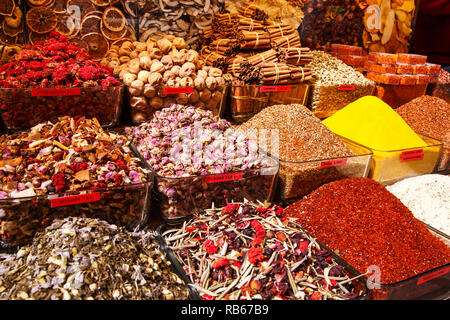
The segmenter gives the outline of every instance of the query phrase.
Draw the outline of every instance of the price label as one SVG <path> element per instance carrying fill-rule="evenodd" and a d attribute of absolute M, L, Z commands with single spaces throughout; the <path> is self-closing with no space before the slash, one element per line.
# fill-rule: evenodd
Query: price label
<path fill-rule="evenodd" d="M 291 90 L 291 86 L 286 86 L 282 85 L 284 86 L 261 86 L 260 88 L 260 92 L 286 92 Z"/>
<path fill-rule="evenodd" d="M 332 167 L 344 165 L 346 164 L 348 160 L 347 158 L 342 158 L 344 159 L 335 159 L 321 162 L 321 168 Z"/>
<path fill-rule="evenodd" d="M 77 96 L 81 95 L 81 89 L 79 88 L 56 88 L 48 89 L 50 88 L 46 88 L 42 89 L 32 89 L 32 96 Z"/>
<path fill-rule="evenodd" d="M 404 162 L 407 161 L 422 160 L 424 157 L 423 149 L 416 149 L 418 150 L 405 151 L 401 153 L 400 157 L 400 161 Z"/>
<path fill-rule="evenodd" d="M 209 184 L 212 183 L 216 183 L 230 181 L 239 180 L 243 178 L 243 172 L 235 172 L 237 173 L 232 173 L 217 175 L 209 176 L 205 177 L 205 183 Z"/>
<path fill-rule="evenodd" d="M 192 93 L 194 88 L 192 87 L 180 87 L 176 88 L 164 88 L 164 94 L 168 94 L 169 95 L 173 94 L 186 93 Z"/>
<path fill-rule="evenodd" d="M 51 200 L 51 206 L 52 208 L 64 206 L 68 206 L 77 204 L 84 203 L 99 201 L 101 197 L 99 192 L 95 192 L 97 193 L 93 193 L 78 195 L 71 196 L 52 199 Z"/>
<path fill-rule="evenodd" d="M 355 85 L 340 85 L 338 88 L 338 90 L 343 91 L 351 91 L 355 90 Z"/>
<path fill-rule="evenodd" d="M 441 269 L 426 275 L 419 278 L 417 282 L 417 285 L 420 285 L 438 277 L 445 275 L 450 271 L 450 267 L 446 267 L 442 269 Z"/>

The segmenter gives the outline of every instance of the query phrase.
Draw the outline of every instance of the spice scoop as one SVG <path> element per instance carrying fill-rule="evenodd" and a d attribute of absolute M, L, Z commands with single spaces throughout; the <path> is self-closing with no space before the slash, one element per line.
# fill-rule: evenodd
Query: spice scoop
<path fill-rule="evenodd" d="M 287 218 L 282 207 L 246 202 L 230 203 L 224 207 L 208 209 L 186 222 L 179 228 L 160 226 L 159 231 L 166 244 L 167 250 L 173 253 L 177 260 L 182 266 L 191 282 L 189 286 L 195 289 L 204 300 L 321 300 L 325 299 L 340 300 L 365 297 L 366 285 L 355 278 L 313 238 L 301 229 L 294 219 Z"/>

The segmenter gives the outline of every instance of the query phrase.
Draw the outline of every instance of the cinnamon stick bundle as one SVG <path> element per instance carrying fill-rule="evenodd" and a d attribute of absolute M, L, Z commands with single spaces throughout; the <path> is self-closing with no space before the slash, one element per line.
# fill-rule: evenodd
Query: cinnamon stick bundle
<path fill-rule="evenodd" d="M 271 22 L 270 24 L 266 25 L 266 29 L 269 33 L 271 38 L 276 38 L 284 36 L 290 35 L 297 32 L 292 26 L 286 23 L 279 23 Z"/>
<path fill-rule="evenodd" d="M 216 52 L 212 51 L 208 48 L 203 48 L 200 53 L 200 57 L 206 65 L 215 67 L 220 68 L 224 72 L 227 68 L 228 63 L 228 58 Z"/>
<path fill-rule="evenodd" d="M 300 37 L 299 36 L 298 32 L 296 32 L 289 35 L 276 38 L 272 38 L 271 41 L 272 47 L 277 48 L 286 48 L 297 47 L 301 47 Z"/>
<path fill-rule="evenodd" d="M 297 66 L 288 65 L 289 70 L 290 74 L 290 83 L 298 83 L 307 81 L 312 80 L 312 73 L 310 68 L 306 68 Z"/>
<path fill-rule="evenodd" d="M 222 39 L 214 40 L 210 45 L 210 49 L 220 54 L 221 55 L 228 57 L 234 57 L 238 52 L 240 48 L 240 46 L 239 42 L 235 39 L 221 38 Z"/>
<path fill-rule="evenodd" d="M 309 64 L 312 60 L 313 56 L 309 48 L 303 47 L 304 48 L 300 48 L 296 47 L 298 48 L 281 48 L 280 52 L 282 57 L 279 56 L 280 60 L 281 61 L 286 63 L 290 65 L 295 65 L 297 66 Z"/>
<path fill-rule="evenodd" d="M 241 16 L 239 16 L 239 18 L 237 22 L 238 24 L 237 31 L 261 31 L 261 32 L 265 31 L 265 26 L 259 21 L 249 18 Z"/>
<path fill-rule="evenodd" d="M 263 49 L 269 49 L 271 46 L 271 41 L 270 37 L 268 33 L 264 31 L 241 31 L 237 33 L 236 37 L 240 44 L 240 47 L 242 50 L 247 49 L 256 49 L 254 50 Z"/>
<path fill-rule="evenodd" d="M 233 77 L 238 78 L 241 72 L 241 64 L 248 60 L 245 59 L 245 58 L 240 55 L 228 60 L 228 62 L 227 73 L 231 74 Z"/>
<path fill-rule="evenodd" d="M 289 83 L 290 77 L 290 69 L 288 65 L 284 63 L 271 62 L 269 63 L 265 63 L 261 66 L 259 79 L 262 84 L 280 84 Z"/>
<path fill-rule="evenodd" d="M 259 53 L 247 58 L 248 61 L 251 65 L 256 66 L 263 64 L 267 62 L 273 62 L 277 61 L 277 53 L 274 49 L 269 49 L 269 50 Z"/>
<path fill-rule="evenodd" d="M 228 38 L 234 33 L 235 27 L 237 23 L 239 15 L 236 13 L 226 13 L 224 14 L 218 14 L 214 15 L 212 22 L 212 28 L 215 34 L 219 34 L 223 38 Z"/>
<path fill-rule="evenodd" d="M 242 15 L 243 16 L 251 18 L 257 20 L 263 21 L 268 19 L 268 13 L 262 8 L 249 1 L 244 3 L 243 4 L 238 10 L 238 13 Z"/>

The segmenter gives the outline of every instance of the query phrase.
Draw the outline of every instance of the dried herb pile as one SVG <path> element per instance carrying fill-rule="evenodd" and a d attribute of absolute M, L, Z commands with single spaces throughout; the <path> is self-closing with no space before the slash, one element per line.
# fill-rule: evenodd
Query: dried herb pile
<path fill-rule="evenodd" d="M 100 220 L 85 218 L 68 218 L 56 221 L 43 232 L 38 234 L 31 245 L 23 247 L 15 254 L 0 256 L 0 299 L 77 300 L 111 300 L 122 299 L 126 300 L 155 299 L 187 299 L 188 291 L 182 280 L 170 270 L 170 263 L 161 252 L 152 233 L 132 233 Z"/>

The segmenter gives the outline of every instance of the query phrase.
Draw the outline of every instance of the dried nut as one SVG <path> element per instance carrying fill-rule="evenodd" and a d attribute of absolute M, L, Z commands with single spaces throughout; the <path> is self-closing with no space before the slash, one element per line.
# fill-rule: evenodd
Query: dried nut
<path fill-rule="evenodd" d="M 159 97 L 153 97 L 150 101 L 150 106 L 155 109 L 159 109 L 162 108 L 163 104 L 163 100 Z"/>
<path fill-rule="evenodd" d="M 185 48 L 186 44 L 184 39 L 178 37 L 173 39 L 172 44 L 176 49 L 180 50 Z"/>
<path fill-rule="evenodd" d="M 140 58 L 145 56 L 150 57 L 150 55 L 147 51 L 144 51 L 140 52 L 138 57 Z"/>
<path fill-rule="evenodd" d="M 167 39 L 164 38 L 159 40 L 158 39 L 157 44 L 158 46 L 161 50 L 163 54 L 166 54 L 171 50 L 172 46 L 172 42 Z"/>
<path fill-rule="evenodd" d="M 206 85 L 209 90 L 214 90 L 216 88 L 217 84 L 216 78 L 209 76 L 206 80 Z"/>
<path fill-rule="evenodd" d="M 189 99 L 187 95 L 188 94 L 181 93 L 183 94 L 177 94 L 176 99 L 177 104 L 184 105 L 186 105 L 188 103 Z"/>
<path fill-rule="evenodd" d="M 154 42 L 147 42 L 146 44 L 146 48 L 147 52 L 149 52 L 150 53 L 153 49 L 154 47 L 155 49 L 156 43 Z"/>
<path fill-rule="evenodd" d="M 195 88 L 192 93 L 189 96 L 189 102 L 193 104 L 197 103 L 198 102 L 200 98 L 199 93 Z"/>
<path fill-rule="evenodd" d="M 141 68 L 146 70 L 150 70 L 150 68 L 152 64 L 152 59 L 148 56 L 144 56 L 139 58 Z"/>
<path fill-rule="evenodd" d="M 129 87 L 129 91 L 131 95 L 136 96 L 140 96 L 143 90 L 144 84 L 145 83 L 141 80 L 134 80 Z"/>
<path fill-rule="evenodd" d="M 107 65 L 109 68 L 114 69 L 120 65 L 120 61 L 118 59 L 116 60 L 111 60 Z"/>
<path fill-rule="evenodd" d="M 160 60 L 162 58 L 163 54 L 163 52 L 158 48 L 153 48 L 150 52 L 150 57 L 153 59 Z"/>
<path fill-rule="evenodd" d="M 144 97 L 136 97 L 134 96 L 130 98 L 130 105 L 133 109 L 142 110 L 142 111 L 145 110 L 148 104 L 146 98 Z"/>
<path fill-rule="evenodd" d="M 146 51 L 147 49 L 147 45 L 144 43 L 138 42 L 135 46 L 135 50 L 139 52 Z"/>
<path fill-rule="evenodd" d="M 121 64 L 125 64 L 129 62 L 131 59 L 129 56 L 121 56 L 119 59 L 119 60 Z"/>
<path fill-rule="evenodd" d="M 137 75 L 139 73 L 140 69 L 140 59 L 138 58 L 137 58 L 130 60 L 128 63 L 128 70 L 129 72 Z"/>
<path fill-rule="evenodd" d="M 200 100 L 204 102 L 206 102 L 210 100 L 211 98 L 211 91 L 207 90 L 209 89 L 205 89 L 200 92 Z"/>
<path fill-rule="evenodd" d="M 161 62 L 164 66 L 166 70 L 168 70 L 172 68 L 173 67 L 173 63 L 172 58 L 168 55 L 166 55 L 161 58 Z"/>
<path fill-rule="evenodd" d="M 165 70 L 164 64 L 159 61 L 155 62 L 151 65 L 150 71 L 153 72 L 157 72 L 162 74 Z"/>
<path fill-rule="evenodd" d="M 208 76 L 217 77 L 222 77 L 223 73 L 221 69 L 217 68 L 211 68 L 208 73 L 210 75 Z"/>
<path fill-rule="evenodd" d="M 208 72 L 203 69 L 199 70 L 197 73 L 197 77 L 200 78 L 206 79 L 208 76 Z"/>
<path fill-rule="evenodd" d="M 139 80 L 143 82 L 143 83 L 147 83 L 150 73 L 150 72 L 145 70 L 141 70 L 138 75 L 137 78 Z"/>
<path fill-rule="evenodd" d="M 197 77 L 194 81 L 195 88 L 196 88 L 201 91 L 202 90 L 206 88 L 206 85 L 205 80 L 206 79 L 202 78 Z"/>
<path fill-rule="evenodd" d="M 168 70 L 164 72 L 163 77 L 163 82 L 166 83 L 171 79 L 175 79 L 176 76 L 175 75 L 171 70 Z"/>
<path fill-rule="evenodd" d="M 189 62 L 185 63 L 184 63 L 181 68 L 179 73 L 180 77 L 190 77 L 195 71 L 195 66 L 193 63 Z"/>
<path fill-rule="evenodd" d="M 149 85 L 156 87 L 160 83 L 162 79 L 162 75 L 159 73 L 155 72 L 151 72 L 148 77 L 148 81 L 147 81 Z"/>
<path fill-rule="evenodd" d="M 139 52 L 135 50 L 131 52 L 129 56 L 131 59 L 134 59 L 139 57 Z"/>
<path fill-rule="evenodd" d="M 194 81 L 189 77 L 185 77 L 180 80 L 179 85 L 181 87 L 193 87 L 194 85 Z"/>
<path fill-rule="evenodd" d="M 167 34 L 169 35 L 165 35 L 164 38 L 170 41 L 171 42 L 173 42 L 174 41 L 176 37 L 173 35 Z"/>
<path fill-rule="evenodd" d="M 191 62 L 195 64 L 196 64 L 199 59 L 199 53 L 193 50 L 188 50 L 186 54 L 186 60 L 187 62 Z"/>
<path fill-rule="evenodd" d="M 122 56 L 130 56 L 130 55 L 132 51 L 133 50 L 129 47 L 126 47 L 122 46 L 119 50 L 119 55 Z"/>
<path fill-rule="evenodd" d="M 186 54 L 181 51 L 173 51 L 175 52 L 171 52 L 170 54 L 174 63 L 174 64 L 183 65 L 186 60 Z"/>
<path fill-rule="evenodd" d="M 133 73 L 126 73 L 123 77 L 123 81 L 125 85 L 130 86 L 135 79 L 136 81 L 137 75 Z"/>
<path fill-rule="evenodd" d="M 143 91 L 144 96 L 148 98 L 152 98 L 155 97 L 156 93 L 156 91 L 155 87 L 154 87 L 149 84 L 145 84 Z"/>
<path fill-rule="evenodd" d="M 125 75 L 130 73 L 128 71 L 125 67 L 124 69 L 121 65 L 121 67 L 119 67 L 119 78 L 123 80 Z"/>
<path fill-rule="evenodd" d="M 179 76 L 179 74 L 181 67 L 177 65 L 176 65 L 172 67 L 171 71 L 175 76 Z"/>

